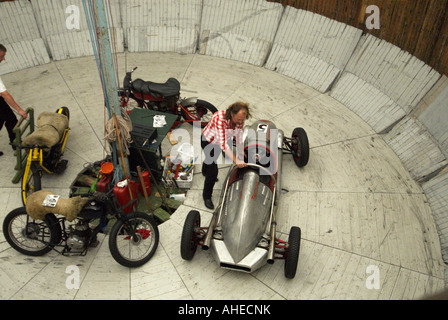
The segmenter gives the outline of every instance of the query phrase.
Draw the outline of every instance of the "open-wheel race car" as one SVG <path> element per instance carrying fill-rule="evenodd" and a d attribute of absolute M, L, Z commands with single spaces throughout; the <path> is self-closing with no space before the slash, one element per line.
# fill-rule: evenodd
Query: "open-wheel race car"
<path fill-rule="evenodd" d="M 251 273 L 267 263 L 273 264 L 275 259 L 285 259 L 284 273 L 287 278 L 295 278 L 299 256 L 301 237 L 301 228 L 292 225 L 287 242 L 277 238 L 277 209 L 282 192 L 281 181 L 283 153 L 291 153 L 295 163 L 298 167 L 304 167 L 309 161 L 309 146 L 307 134 L 303 128 L 294 129 L 291 138 L 284 137 L 283 131 L 276 128 L 275 124 L 269 121 L 258 121 L 244 129 L 244 153 L 248 166 L 244 168 L 239 168 L 235 165 L 231 166 L 225 179 L 219 202 L 213 214 L 208 227 L 201 227 L 201 219 L 200 214 L 196 209 L 189 212 L 184 223 L 180 249 L 182 258 L 191 261 L 199 244 L 205 250 L 211 248 L 217 261 L 222 268 Z"/>

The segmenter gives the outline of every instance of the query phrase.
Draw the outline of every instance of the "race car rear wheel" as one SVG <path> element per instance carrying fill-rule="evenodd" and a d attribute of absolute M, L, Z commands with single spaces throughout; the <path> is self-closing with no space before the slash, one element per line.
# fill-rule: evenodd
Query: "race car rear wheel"
<path fill-rule="evenodd" d="M 190 260 L 194 257 L 198 244 L 198 239 L 197 237 L 200 231 L 200 227 L 201 223 L 200 214 L 197 210 L 191 210 L 188 214 L 184 224 L 181 240 L 181 247 L 180 249 L 181 253 L 181 257 L 185 260 Z"/>
<path fill-rule="evenodd" d="M 309 143 L 307 135 L 304 129 L 299 127 L 294 129 L 292 135 L 292 152 L 294 161 L 298 167 L 304 167 L 308 163 L 309 157 Z"/>
<path fill-rule="evenodd" d="M 285 261 L 284 271 L 285 273 L 285 277 L 290 279 L 294 278 L 296 273 L 298 262 L 300 249 L 301 235 L 301 230 L 299 227 L 293 226 L 290 230 L 288 241 L 288 245 L 287 254 Z"/>

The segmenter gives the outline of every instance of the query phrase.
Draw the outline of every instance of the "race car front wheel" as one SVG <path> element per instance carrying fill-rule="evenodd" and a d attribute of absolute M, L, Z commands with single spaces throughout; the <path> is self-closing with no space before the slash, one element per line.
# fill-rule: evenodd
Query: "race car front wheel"
<path fill-rule="evenodd" d="M 306 166 L 309 160 L 309 143 L 306 131 L 302 128 L 294 128 L 292 135 L 292 149 L 293 157 L 294 161 L 298 167 L 302 167 Z"/>
<path fill-rule="evenodd" d="M 288 245 L 287 254 L 285 261 L 284 271 L 285 273 L 285 277 L 290 279 L 294 278 L 296 273 L 298 262 L 300 249 L 301 235 L 301 230 L 299 227 L 293 226 L 290 230 L 288 241 Z"/>
<path fill-rule="evenodd" d="M 190 260 L 194 257 L 198 244 L 198 237 L 197 237 L 200 232 L 200 227 L 201 223 L 200 214 L 197 210 L 191 210 L 188 214 L 184 224 L 181 240 L 181 247 L 180 249 L 181 253 L 181 257 L 185 260 Z"/>

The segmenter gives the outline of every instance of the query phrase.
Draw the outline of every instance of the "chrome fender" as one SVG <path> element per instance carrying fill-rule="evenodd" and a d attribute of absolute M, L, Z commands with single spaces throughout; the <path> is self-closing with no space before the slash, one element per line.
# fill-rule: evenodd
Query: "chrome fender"
<path fill-rule="evenodd" d="M 180 102 L 181 106 L 185 107 L 189 106 L 194 105 L 197 103 L 198 98 L 196 97 L 192 97 L 184 99 Z"/>

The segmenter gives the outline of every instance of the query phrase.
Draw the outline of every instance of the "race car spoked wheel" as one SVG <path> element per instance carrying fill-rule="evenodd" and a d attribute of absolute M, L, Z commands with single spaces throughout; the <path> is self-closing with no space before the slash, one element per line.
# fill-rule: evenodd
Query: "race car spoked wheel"
<path fill-rule="evenodd" d="M 181 253 L 181 257 L 185 260 L 190 260 L 193 258 L 197 248 L 199 239 L 198 240 L 198 236 L 201 230 L 200 226 L 201 224 L 200 213 L 195 210 L 191 210 L 188 214 L 186 219 L 184 225 L 181 238 L 181 247 L 180 249 Z"/>
<path fill-rule="evenodd" d="M 307 135 L 304 129 L 299 127 L 294 129 L 292 134 L 291 141 L 292 153 L 294 161 L 298 167 L 304 167 L 308 163 L 309 157 L 309 143 Z"/>
<path fill-rule="evenodd" d="M 298 262 L 300 249 L 301 235 L 301 230 L 299 227 L 293 226 L 290 230 L 288 241 L 288 246 L 286 256 L 284 269 L 285 277 L 290 279 L 294 278 L 296 273 Z"/>

